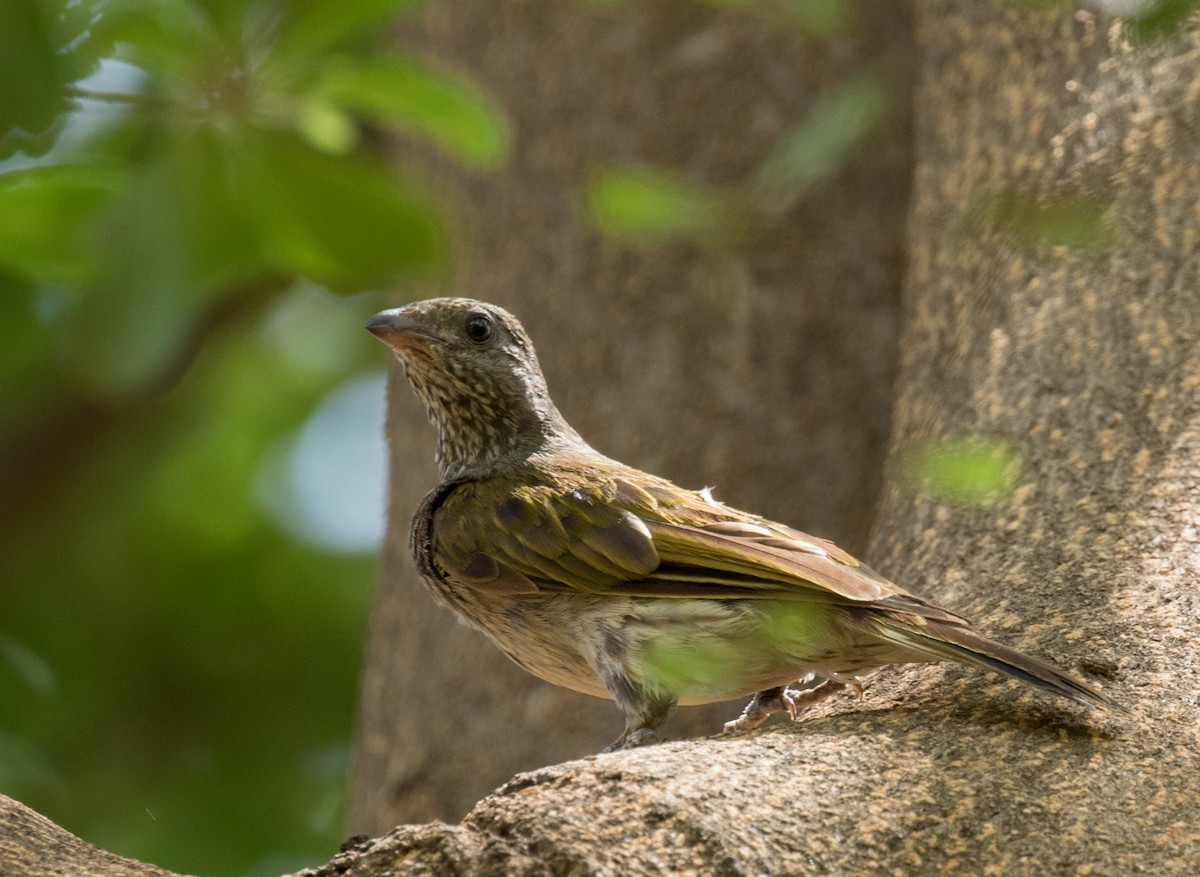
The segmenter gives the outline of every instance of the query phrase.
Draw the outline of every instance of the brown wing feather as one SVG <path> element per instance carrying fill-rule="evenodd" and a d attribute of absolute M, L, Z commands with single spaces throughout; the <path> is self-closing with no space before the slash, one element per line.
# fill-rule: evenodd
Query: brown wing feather
<path fill-rule="evenodd" d="M 467 587 L 481 587 L 489 584 L 468 574 L 480 554 L 490 558 L 511 578 L 521 576 L 535 584 L 537 590 L 604 592 L 619 584 L 652 573 L 661 563 L 653 541 L 640 517 L 610 505 L 595 490 L 560 490 L 521 484 L 502 494 L 503 500 L 497 504 L 480 500 L 481 485 L 466 483 L 459 486 L 438 508 L 433 541 L 433 556 L 435 564 Z"/>
<path fill-rule="evenodd" d="M 689 569 L 699 573 L 696 557 L 704 558 L 704 567 L 721 570 L 739 577 L 713 577 L 712 583 L 744 589 L 771 590 L 773 595 L 851 603 L 869 603 L 876 607 L 952 624 L 967 624 L 965 619 L 913 596 L 839 549 L 836 554 L 827 550 L 814 551 L 811 546 L 822 548 L 833 545 L 789 528 L 778 528 L 790 534 L 787 538 L 772 534 L 767 536 L 745 531 L 740 535 L 731 535 L 732 529 L 721 525 L 695 527 L 649 522 L 649 526 L 665 565 L 675 564 L 675 571 L 664 570 L 672 580 L 686 582 Z M 729 593 L 728 597 L 745 596 L 747 591 Z M 667 576 L 656 574 L 650 580 L 660 581 Z M 851 563 L 843 562 L 837 555 L 844 555 Z M 775 526 L 763 521 L 763 528 Z"/>
<path fill-rule="evenodd" d="M 515 483 L 498 504 L 480 501 L 479 486 L 468 483 L 459 486 L 439 507 L 434 548 L 434 561 L 463 585 L 494 593 L 519 593 L 572 591 L 669 598 L 743 599 L 760 595 L 873 606 L 944 623 L 965 624 L 964 619 L 915 598 L 829 541 L 729 508 L 702 492 L 685 491 L 663 480 L 622 468 L 616 473 L 594 470 L 579 473 L 578 488 L 570 489 L 554 484 Z"/>

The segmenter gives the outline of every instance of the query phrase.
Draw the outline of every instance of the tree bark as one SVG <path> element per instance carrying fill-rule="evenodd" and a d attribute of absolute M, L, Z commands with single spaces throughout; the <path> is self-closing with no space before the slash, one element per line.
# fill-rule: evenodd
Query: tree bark
<path fill-rule="evenodd" d="M 511 308 L 534 338 L 554 397 L 570 422 L 600 451 L 695 488 L 714 484 L 721 499 L 863 549 L 881 481 L 897 335 L 910 139 L 904 82 L 909 64 L 906 11 L 902 4 L 865 4 L 859 36 L 825 45 L 755 11 L 722 12 L 697 2 L 626 4 L 607 10 L 590 4 L 443 0 L 427 4 L 416 41 L 488 87 L 515 122 L 517 154 L 501 173 L 474 178 L 435 164 L 430 174 L 459 201 L 469 237 L 453 287 L 424 292 L 479 297 Z M 400 822 L 460 818 L 481 796 L 516 772 L 597 751 L 618 735 L 622 726 L 613 704 L 551 687 L 508 663 L 486 640 L 434 605 L 414 573 L 407 543 L 409 520 L 422 494 L 437 482 L 432 463 L 433 433 L 419 404 L 402 379 L 392 389 L 388 430 L 393 454 L 390 526 L 367 647 L 350 825 L 355 832 L 377 834 Z M 582 193 L 591 175 L 605 165 L 636 161 L 687 174 L 737 197 L 782 130 L 800 120 L 816 99 L 870 61 L 890 69 L 899 94 L 889 124 L 849 168 L 780 218 L 759 218 L 740 240 L 709 250 L 673 243 L 642 251 L 602 238 L 588 221 Z M 667 737 L 710 733 L 739 712 L 739 703 L 682 711 L 664 731 Z"/>
<path fill-rule="evenodd" d="M 141 877 L 179 877 L 158 867 L 117 856 L 100 849 L 76 837 L 44 817 L 7 796 L 0 795 L 0 873 L 6 877 Z"/>

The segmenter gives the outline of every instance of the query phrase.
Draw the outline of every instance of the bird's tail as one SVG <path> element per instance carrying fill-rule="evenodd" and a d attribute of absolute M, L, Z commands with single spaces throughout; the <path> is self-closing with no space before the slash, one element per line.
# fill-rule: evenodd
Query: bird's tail
<path fill-rule="evenodd" d="M 951 660 L 1002 673 L 1031 685 L 1063 696 L 1090 707 L 1101 707 L 1122 712 L 1130 712 L 1096 688 L 1058 668 L 979 635 L 968 628 L 952 623 L 923 619 L 923 623 L 910 623 L 892 617 L 878 622 L 879 632 L 889 640 L 929 655 L 935 660 Z"/>

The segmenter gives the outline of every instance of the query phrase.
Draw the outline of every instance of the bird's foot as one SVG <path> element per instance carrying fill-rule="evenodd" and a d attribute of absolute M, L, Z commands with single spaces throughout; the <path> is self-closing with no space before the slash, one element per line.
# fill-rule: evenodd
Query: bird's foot
<path fill-rule="evenodd" d="M 792 722 L 798 721 L 804 712 L 839 691 L 849 686 L 855 691 L 860 700 L 863 695 L 863 687 L 857 680 L 851 683 L 844 683 L 826 679 L 813 686 L 802 690 L 797 690 L 789 688 L 784 690 L 785 707 Z"/>
<path fill-rule="evenodd" d="M 652 728 L 642 727 L 627 732 L 603 750 L 602 753 L 610 753 L 652 744 L 658 742 L 657 734 Z"/>
<path fill-rule="evenodd" d="M 746 732 L 757 728 L 772 715 L 779 712 L 786 712 L 792 722 L 798 721 L 806 711 L 847 686 L 851 687 L 861 700 L 863 689 L 857 679 L 847 684 L 827 679 L 816 678 L 807 680 L 803 688 L 777 687 L 756 693 L 739 717 L 723 725 L 726 734 Z"/>
<path fill-rule="evenodd" d="M 747 732 L 758 727 L 772 715 L 785 710 L 794 717 L 794 708 L 791 703 L 792 697 L 801 693 L 787 687 L 780 686 L 762 691 L 756 693 L 738 718 L 724 724 L 723 729 L 726 734 Z"/>

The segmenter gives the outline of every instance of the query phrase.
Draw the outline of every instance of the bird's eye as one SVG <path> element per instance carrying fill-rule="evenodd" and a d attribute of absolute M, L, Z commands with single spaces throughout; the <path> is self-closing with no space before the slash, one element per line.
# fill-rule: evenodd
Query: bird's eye
<path fill-rule="evenodd" d="M 477 344 L 485 344 L 492 338 L 495 330 L 494 323 L 488 316 L 481 314 L 473 314 L 467 319 L 465 327 L 466 334 L 469 340 Z"/>

